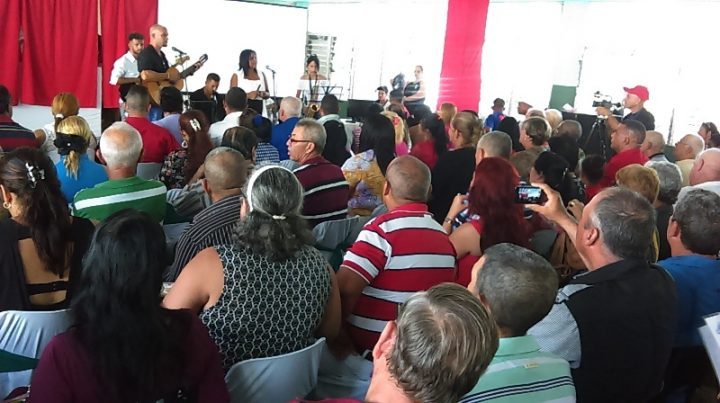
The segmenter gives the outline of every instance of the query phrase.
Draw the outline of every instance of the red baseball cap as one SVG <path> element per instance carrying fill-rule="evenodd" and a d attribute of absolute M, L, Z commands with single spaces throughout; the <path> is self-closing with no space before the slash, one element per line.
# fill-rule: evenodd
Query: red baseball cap
<path fill-rule="evenodd" d="M 633 94 L 637 96 L 643 101 L 647 101 L 649 98 L 649 90 L 644 86 L 638 85 L 632 88 L 624 87 L 623 88 L 626 93 Z"/>

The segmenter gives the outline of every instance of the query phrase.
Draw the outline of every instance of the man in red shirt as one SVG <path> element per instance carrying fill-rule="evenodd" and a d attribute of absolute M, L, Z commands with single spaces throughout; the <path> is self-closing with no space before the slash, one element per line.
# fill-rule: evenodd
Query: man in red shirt
<path fill-rule="evenodd" d="M 150 99 L 149 94 L 146 88 L 137 85 L 130 88 L 126 97 L 125 107 L 128 114 L 126 122 L 135 128 L 141 134 L 143 145 L 143 154 L 140 163 L 163 163 L 166 156 L 171 152 L 180 147 L 178 143 L 168 130 L 150 122 L 148 115 L 150 107 Z"/>
<path fill-rule="evenodd" d="M 616 130 L 611 133 L 611 147 L 617 154 L 611 158 L 605 166 L 603 177 L 600 183 L 601 189 L 615 185 L 615 174 L 622 168 L 628 165 L 635 164 L 643 165 L 648 159 L 641 150 L 641 145 L 644 141 L 646 132 L 645 126 L 641 122 L 634 120 L 627 120 L 619 124 Z"/>
<path fill-rule="evenodd" d="M 428 211 L 426 203 L 430 190 L 430 170 L 423 162 L 412 156 L 397 157 L 388 167 L 383 192 L 384 202 L 389 212 L 377 217 L 366 224 L 354 244 L 348 251 L 337 275 L 341 298 L 343 326 L 340 336 L 328 345 L 334 356 L 324 355 L 321 365 L 319 383 L 316 393 L 321 397 L 336 396 L 349 396 L 362 399 L 367 389 L 372 371 L 372 351 L 387 323 L 396 319 L 398 306 L 406 301 L 413 293 L 426 290 L 439 283 L 454 281 L 456 274 L 456 254 L 447 234 Z"/>

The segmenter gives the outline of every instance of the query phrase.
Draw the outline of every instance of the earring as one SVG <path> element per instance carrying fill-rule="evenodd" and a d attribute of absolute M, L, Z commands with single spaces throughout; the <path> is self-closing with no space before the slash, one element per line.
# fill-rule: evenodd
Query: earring
<path fill-rule="evenodd" d="M 188 144 L 186 140 L 183 140 L 182 144 L 181 142 L 181 147 L 186 149 L 188 148 Z"/>
<path fill-rule="evenodd" d="M 3 206 L 4 209 L 9 210 L 11 209 L 12 205 L 12 204 L 7 202 L 3 202 L 2 206 Z"/>

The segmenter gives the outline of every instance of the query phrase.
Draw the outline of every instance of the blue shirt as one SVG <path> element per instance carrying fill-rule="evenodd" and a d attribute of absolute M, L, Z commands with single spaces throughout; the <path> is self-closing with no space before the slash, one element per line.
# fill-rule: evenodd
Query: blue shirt
<path fill-rule="evenodd" d="M 300 119 L 296 117 L 292 117 L 273 127 L 270 144 L 274 146 L 278 150 L 280 160 L 285 160 L 289 159 L 287 144 L 287 142 L 295 126 Z"/>
<path fill-rule="evenodd" d="M 104 166 L 96 163 L 88 158 L 87 154 L 83 153 L 80 155 L 77 174 L 77 178 L 73 178 L 67 170 L 64 163 L 66 156 L 61 156 L 61 160 L 55 165 L 56 170 L 61 186 L 61 190 L 67 202 L 72 204 L 75 194 L 84 189 L 91 188 L 100 183 L 109 180 Z"/>
<path fill-rule="evenodd" d="M 168 130 L 176 140 L 177 140 L 178 144 L 182 144 L 184 140 L 182 136 L 179 122 L 180 114 L 171 114 L 159 120 L 153 121 L 153 123 Z"/>
<path fill-rule="evenodd" d="M 675 346 L 702 346 L 698 329 L 703 323 L 703 316 L 720 311 L 720 260 L 696 255 L 674 256 L 657 263 L 667 271 L 668 271 L 675 281 L 678 298 L 678 324 L 676 333 Z"/>
<path fill-rule="evenodd" d="M 504 118 L 505 117 L 502 112 L 494 112 L 486 118 L 485 123 L 485 127 L 490 129 L 493 130 L 497 130 L 497 127 L 498 129 L 500 123 Z"/>

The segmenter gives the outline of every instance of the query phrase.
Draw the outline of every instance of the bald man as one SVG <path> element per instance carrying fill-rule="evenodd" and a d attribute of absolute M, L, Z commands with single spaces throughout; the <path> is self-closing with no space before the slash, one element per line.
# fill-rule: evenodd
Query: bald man
<path fill-rule="evenodd" d="M 664 137 L 660 132 L 654 131 L 647 131 L 646 136 L 644 141 L 641 145 L 641 150 L 644 155 L 648 157 L 649 161 L 668 162 L 668 161 L 664 153 L 665 142 Z"/>
<path fill-rule="evenodd" d="M 149 45 L 142 50 L 138 56 L 137 61 L 137 66 L 140 76 L 143 81 L 159 82 L 165 80 L 176 81 L 180 79 L 179 73 L 174 69 L 168 72 L 170 65 L 161 48 L 168 46 L 168 31 L 163 25 L 156 24 L 150 27 L 149 34 Z M 149 118 L 152 122 L 162 118 L 162 109 L 158 106 L 154 105 L 151 109 Z"/>
<path fill-rule="evenodd" d="M 703 151 L 705 146 L 704 141 L 700 135 L 692 133 L 684 136 L 676 143 L 674 152 L 676 159 L 676 163 L 682 172 L 683 182 L 683 186 L 689 186 L 689 176 L 697 156 Z"/>
<path fill-rule="evenodd" d="M 696 159 L 690 172 L 689 179 L 690 186 L 683 187 L 680 192 L 677 199 L 679 201 L 689 190 L 697 188 L 708 190 L 720 195 L 720 149 L 712 148 L 702 152 Z"/>
<path fill-rule="evenodd" d="M 431 179 L 429 168 L 414 156 L 401 156 L 392 161 L 388 167 L 383 192 L 383 198 L 389 212 L 380 215 L 365 225 L 353 246 L 349 249 L 337 274 L 337 279 L 340 290 L 343 319 L 343 331 L 338 339 L 328 344 L 331 350 L 340 360 L 324 357 L 321 364 L 318 393 L 321 397 L 334 396 L 348 396 L 363 400 L 372 372 L 372 350 L 387 323 L 397 318 L 397 309 L 412 293 L 425 290 L 439 283 L 453 281 L 455 277 L 455 252 L 448 236 L 428 211 L 426 203 L 429 196 Z"/>
<path fill-rule="evenodd" d="M 210 199 L 212 204 L 197 214 L 190 225 L 180 238 L 177 245 L 175 259 L 173 263 L 164 275 L 165 281 L 174 282 L 184 267 L 201 251 L 210 246 L 230 243 L 232 239 L 233 229 L 240 216 L 241 197 L 241 191 L 247 179 L 249 168 L 249 162 L 245 160 L 240 152 L 227 147 L 218 147 L 209 152 L 205 159 L 203 187 Z"/>

